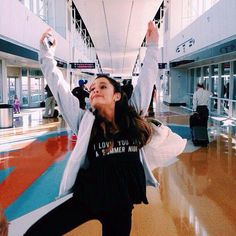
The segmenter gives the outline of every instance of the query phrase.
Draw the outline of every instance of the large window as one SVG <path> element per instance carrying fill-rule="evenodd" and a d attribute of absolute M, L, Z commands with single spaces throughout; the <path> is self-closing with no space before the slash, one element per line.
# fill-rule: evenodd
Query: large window
<path fill-rule="evenodd" d="M 28 83 L 28 79 L 27 75 L 22 75 L 22 79 L 21 77 L 22 83 L 22 97 L 21 106 L 26 107 L 30 106 L 29 105 L 29 91 L 28 87 L 29 87 Z"/>
<path fill-rule="evenodd" d="M 43 21 L 48 22 L 48 0 L 20 0 L 25 6 L 26 7 L 30 10 L 35 14 L 39 16 Z"/>
<path fill-rule="evenodd" d="M 204 86 L 208 91 L 210 89 L 210 85 L 209 74 L 209 66 L 204 66 L 203 69 L 203 82 Z"/>
<path fill-rule="evenodd" d="M 194 93 L 194 88 L 195 84 L 194 77 L 194 69 L 191 69 L 190 72 L 190 93 Z"/>
<path fill-rule="evenodd" d="M 233 77 L 231 83 L 233 87 L 232 91 L 233 91 L 232 95 L 229 97 L 232 98 L 234 100 L 236 100 L 236 61 L 234 61 L 233 64 Z M 232 116 L 235 117 L 236 117 L 236 102 L 233 102 L 232 105 Z"/>
<path fill-rule="evenodd" d="M 201 75 L 201 68 L 196 68 L 196 78 L 195 89 L 197 84 L 198 83 L 203 83 L 203 81 Z"/>
<path fill-rule="evenodd" d="M 190 83 L 188 87 L 189 95 L 189 100 L 187 103 L 189 108 L 192 108 L 192 104 L 193 84 L 194 86 L 199 82 L 203 82 L 207 90 L 211 91 L 213 93 L 213 97 L 211 97 L 211 101 L 209 105 L 210 113 L 213 115 L 220 115 L 226 117 L 232 117 L 236 118 L 236 60 L 234 61 L 222 62 L 218 64 L 207 65 L 201 66 L 203 67 L 191 68 L 188 72 L 188 76 Z"/>
<path fill-rule="evenodd" d="M 218 65 L 216 64 L 217 65 L 213 65 L 211 66 L 212 74 L 211 78 L 212 80 L 212 86 L 211 91 L 213 94 L 213 96 L 217 96 L 218 92 L 218 80 L 219 74 Z"/>
<path fill-rule="evenodd" d="M 209 9 L 220 0 L 182 0 L 182 29 L 183 29 L 193 22 L 193 21 Z"/>
<path fill-rule="evenodd" d="M 40 106 L 40 102 L 44 100 L 44 92 L 45 94 L 44 87 L 44 81 L 41 70 L 37 69 L 29 68 L 31 69 L 23 68 L 22 69 L 21 87 L 22 91 L 22 106 L 27 107 L 38 107 Z"/>
<path fill-rule="evenodd" d="M 233 64 L 233 84 L 232 82 L 233 86 L 233 92 L 232 99 L 235 100 L 236 100 L 236 61 L 234 61 Z"/>

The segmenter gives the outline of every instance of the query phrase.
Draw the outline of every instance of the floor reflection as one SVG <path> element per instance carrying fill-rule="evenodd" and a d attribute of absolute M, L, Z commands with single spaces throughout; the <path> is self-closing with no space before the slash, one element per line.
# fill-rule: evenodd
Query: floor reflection
<path fill-rule="evenodd" d="M 160 187 L 161 200 L 172 216 L 178 230 L 178 235 L 235 235 L 236 231 L 236 184 L 235 180 L 236 174 L 235 144 L 229 148 L 229 138 L 219 136 L 216 141 L 212 142 L 208 148 L 202 148 L 192 153 L 185 153 L 180 156 L 180 161 L 169 167 L 156 170 L 156 175 L 161 184 Z"/>

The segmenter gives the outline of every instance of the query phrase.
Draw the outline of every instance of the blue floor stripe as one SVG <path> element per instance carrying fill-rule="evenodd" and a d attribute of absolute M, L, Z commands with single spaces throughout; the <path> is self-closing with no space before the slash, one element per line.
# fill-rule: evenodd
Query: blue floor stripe
<path fill-rule="evenodd" d="M 191 139 L 191 137 L 190 128 L 188 126 L 174 125 L 168 125 L 168 126 L 172 131 L 176 133 L 183 138 L 187 139 Z"/>
<path fill-rule="evenodd" d="M 57 162 L 47 169 L 47 171 L 38 178 L 19 198 L 5 210 L 6 217 L 10 221 L 41 207 L 55 200 L 58 195 L 60 182 L 62 177 L 63 172 L 67 161 L 71 153 L 72 152 L 68 152 L 62 160 Z"/>
<path fill-rule="evenodd" d="M 3 170 L 0 170 L 0 185 L 6 177 L 13 171 L 15 167 L 9 167 L 11 168 L 7 168 Z"/>

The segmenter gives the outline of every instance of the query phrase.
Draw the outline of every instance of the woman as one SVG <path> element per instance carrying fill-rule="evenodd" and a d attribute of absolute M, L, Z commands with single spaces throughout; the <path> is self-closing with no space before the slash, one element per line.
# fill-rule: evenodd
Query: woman
<path fill-rule="evenodd" d="M 146 185 L 156 186 L 157 182 L 154 177 L 149 166 L 156 167 L 157 160 L 147 160 L 144 148 L 152 138 L 152 126 L 139 115 L 146 115 L 157 73 L 157 52 L 158 34 L 153 22 L 149 22 L 146 38 L 148 46 L 141 74 L 128 105 L 127 96 L 122 92 L 120 85 L 114 80 L 106 76 L 100 76 L 95 79 L 90 88 L 90 101 L 93 111 L 79 109 L 79 101 L 72 95 L 68 86 L 57 67 L 53 58 L 55 46 L 55 41 L 49 50 L 43 47 L 42 43 L 49 32 L 44 33 L 41 39 L 41 64 L 43 72 L 65 119 L 74 133 L 78 133 L 78 140 L 65 169 L 60 188 L 60 196 L 64 195 L 72 191 L 74 196 L 54 209 L 42 218 L 27 231 L 26 235 L 62 235 L 85 222 L 92 219 L 98 219 L 102 224 L 103 236 L 130 235 L 133 204 L 148 203 L 146 196 Z M 182 152 L 186 142 L 178 136 L 172 135 L 169 130 L 163 137 L 175 137 L 174 144 L 179 143 L 175 149 L 170 155 L 175 156 Z"/>

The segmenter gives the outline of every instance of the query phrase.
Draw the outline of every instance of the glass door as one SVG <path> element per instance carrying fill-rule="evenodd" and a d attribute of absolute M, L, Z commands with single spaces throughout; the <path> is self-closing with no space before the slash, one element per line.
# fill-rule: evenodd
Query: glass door
<path fill-rule="evenodd" d="M 211 92 L 213 93 L 213 97 L 211 101 L 211 112 L 216 113 L 217 113 L 218 101 L 219 103 L 218 98 L 218 94 L 219 78 L 219 71 L 218 64 L 216 64 L 211 66 L 211 82 L 212 86 L 211 87 Z"/>
<path fill-rule="evenodd" d="M 230 73 L 230 62 L 225 62 L 227 63 L 222 63 L 222 67 L 221 69 L 222 73 L 220 82 L 221 87 L 220 92 L 221 101 L 220 112 L 221 115 L 228 115 L 229 113 L 229 100 L 228 102 L 229 96 L 229 91 Z"/>
<path fill-rule="evenodd" d="M 7 82 L 8 99 L 8 104 L 11 104 L 12 106 L 14 99 L 14 97 L 16 94 L 19 99 L 20 97 L 20 79 L 17 77 L 8 77 Z"/>
<path fill-rule="evenodd" d="M 232 86 L 230 90 L 229 98 L 233 100 L 232 105 L 232 115 L 231 113 L 232 117 L 234 117 L 235 119 L 236 115 L 236 61 L 233 61 L 233 72 L 231 84 Z"/>
<path fill-rule="evenodd" d="M 16 78 L 8 78 L 8 84 L 7 82 L 8 86 L 8 104 L 12 104 L 11 105 L 13 104 L 14 96 L 16 93 Z"/>
<path fill-rule="evenodd" d="M 30 98 L 30 107 L 40 107 L 40 102 L 43 101 L 44 97 L 43 80 L 43 78 L 39 77 L 31 77 L 30 80 L 30 93 L 31 91 Z"/>
<path fill-rule="evenodd" d="M 22 98 L 21 103 L 22 107 L 29 107 L 29 84 L 28 77 L 23 75 L 22 78 Z"/>
<path fill-rule="evenodd" d="M 42 75 L 42 73 L 39 69 L 27 68 L 22 68 L 22 80 L 21 78 L 22 83 L 21 84 L 22 98 L 21 102 L 23 107 L 40 107 L 40 102 L 44 100 L 44 79 Z"/>

